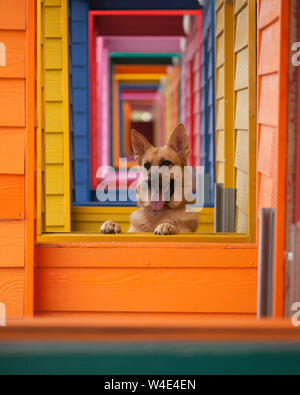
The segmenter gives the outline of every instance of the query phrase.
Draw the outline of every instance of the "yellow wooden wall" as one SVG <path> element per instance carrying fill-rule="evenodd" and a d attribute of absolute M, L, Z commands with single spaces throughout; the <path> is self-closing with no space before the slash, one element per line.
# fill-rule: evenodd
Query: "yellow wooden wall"
<path fill-rule="evenodd" d="M 255 207 L 256 203 L 255 184 L 256 177 L 255 172 L 256 128 L 256 0 L 235 0 L 234 5 L 234 25 L 235 29 L 234 46 L 234 64 L 235 68 L 234 85 L 234 105 L 235 155 L 234 159 L 236 196 L 236 231 L 240 233 L 249 233 L 253 241 L 253 236 L 255 232 Z"/>
<path fill-rule="evenodd" d="M 71 231 L 70 208 L 71 191 L 70 184 L 71 180 L 70 175 L 69 95 L 68 70 L 68 35 L 67 12 L 67 1 L 59 0 L 38 0 L 38 125 L 38 197 L 38 233 L 45 232 L 67 232 Z"/>
<path fill-rule="evenodd" d="M 216 183 L 223 183 L 226 188 L 230 188 L 234 186 L 234 170 L 233 166 L 234 150 L 233 119 L 233 102 L 232 98 L 233 94 L 233 4 L 223 0 L 216 0 L 215 9 L 215 25 L 216 47 L 216 131 Z"/>
<path fill-rule="evenodd" d="M 255 229 L 255 213 L 256 197 L 255 193 L 256 171 L 255 165 L 256 147 L 256 0 L 235 0 L 231 2 L 217 0 L 215 20 L 216 26 L 216 166 L 216 182 L 223 183 L 225 188 L 236 188 L 236 231 L 240 233 L 249 233 L 251 241 L 254 241 Z"/>
<path fill-rule="evenodd" d="M 236 0 L 234 12 L 235 14 L 235 42 L 234 46 L 235 58 L 235 80 L 234 84 L 235 98 L 235 121 L 234 125 L 236 137 L 236 145 L 235 160 L 234 164 L 236 169 L 236 188 L 237 192 L 236 201 L 236 228 L 238 232 L 248 233 L 248 184 L 249 162 L 248 152 L 249 146 L 248 142 L 249 136 L 248 113 L 248 59 L 249 61 L 248 52 L 248 7 L 247 0 Z"/>
<path fill-rule="evenodd" d="M 123 233 L 128 231 L 130 224 L 130 214 L 138 208 L 133 207 L 74 207 L 72 209 L 72 231 L 83 232 L 91 232 L 98 233 L 100 229 L 100 225 L 107 220 L 111 220 L 117 222 L 121 227 Z M 204 208 L 198 213 L 199 217 L 199 224 L 196 232 L 201 233 L 214 233 L 214 208 Z"/>

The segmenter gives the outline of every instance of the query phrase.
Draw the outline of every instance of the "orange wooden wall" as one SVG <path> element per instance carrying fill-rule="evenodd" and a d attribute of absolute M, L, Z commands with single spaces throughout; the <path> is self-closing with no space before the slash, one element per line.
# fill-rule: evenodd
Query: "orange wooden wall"
<path fill-rule="evenodd" d="M 34 101 L 34 92 L 30 91 L 30 87 L 27 83 L 29 66 L 34 60 L 34 47 L 32 43 L 32 60 L 26 63 L 26 58 L 28 49 L 29 31 L 35 32 L 32 24 L 26 31 L 26 13 L 31 12 L 31 18 L 35 17 L 32 6 L 34 4 L 32 0 L 18 0 L 12 1 L 0 0 L 0 43 L 4 44 L 6 52 L 6 66 L 0 66 L 0 195 L 0 302 L 5 303 L 8 317 L 20 318 L 24 316 L 25 285 L 25 264 L 27 251 L 25 251 L 25 238 L 28 237 L 27 217 L 31 211 L 26 212 L 25 197 L 27 193 L 25 174 L 27 167 L 27 159 L 25 155 L 30 119 L 34 117 L 34 107 L 28 104 L 26 98 L 26 88 L 29 94 L 33 95 L 30 101 Z M 33 252 L 33 242 L 30 248 Z M 31 265 L 34 261 L 32 256 Z"/>
<path fill-rule="evenodd" d="M 35 10 L 35 0 L 0 0 L 0 43 L 4 43 L 6 50 L 6 66 L 0 66 L 0 302 L 6 303 L 8 316 L 18 318 L 33 315 L 33 294 L 34 214 L 35 204 L 34 200 L 35 110 Z M 289 0 L 258 0 L 258 191 L 258 207 L 274 207 L 276 211 L 275 280 L 275 312 L 278 317 L 283 313 L 285 186 L 287 75 L 289 4 Z M 36 270 L 37 287 L 36 310 L 57 310 L 56 300 L 62 291 L 68 294 L 68 288 L 57 289 L 57 281 L 50 281 L 49 295 L 43 292 L 43 298 L 39 299 L 43 285 L 50 276 L 46 277 L 52 269 L 48 259 L 51 248 L 39 248 L 37 252 L 37 258 L 40 262 Z M 103 277 L 103 269 L 96 265 L 85 269 L 90 288 L 94 289 L 92 278 L 104 278 L 105 287 L 96 290 L 91 301 L 95 310 L 101 307 L 98 301 L 104 301 L 108 311 L 114 308 L 111 299 L 112 292 L 110 284 L 118 283 L 118 275 L 123 269 L 110 271 L 109 277 Z M 237 258 L 236 265 L 241 266 L 241 274 L 236 285 L 239 291 L 239 281 L 247 287 L 243 290 L 245 296 L 256 292 L 255 269 L 250 267 L 256 259 L 256 250 L 250 251 L 245 260 L 241 247 L 241 257 Z M 208 293 L 196 301 L 200 305 L 194 306 L 193 295 L 196 289 L 183 288 L 182 297 L 191 301 L 191 310 L 221 312 L 222 306 L 217 305 L 211 306 L 201 302 L 207 300 Z M 138 301 L 146 311 L 152 293 L 141 293 L 137 286 L 133 292 L 129 283 L 125 309 Z M 84 300 L 86 288 L 79 283 L 80 292 L 77 299 L 60 299 L 63 304 L 59 306 L 59 310 L 83 310 L 80 301 Z M 57 280 L 65 277 L 67 285 L 77 284 L 78 268 L 68 268 L 61 267 L 57 269 Z M 170 311 L 170 306 L 166 303 L 179 294 L 173 295 L 163 287 L 162 292 L 158 295 L 156 304 L 163 311 Z M 194 270 L 203 270 L 197 260 L 197 267 L 189 272 L 174 268 L 168 269 L 171 282 L 174 281 L 173 274 L 178 271 L 176 281 L 182 279 L 180 271 L 186 276 L 187 284 L 193 281 Z M 234 304 L 235 309 L 234 313 L 255 313 L 255 306 Z M 209 261 L 212 246 L 197 246 L 201 250 L 201 257 Z M 133 280 L 137 269 L 128 268 L 124 276 Z M 153 268 L 158 279 L 164 277 L 160 268 Z M 224 281 L 222 268 L 219 273 L 214 273 Z M 186 249 L 191 254 L 188 259 L 193 260 L 194 251 Z M 51 249 L 56 255 L 63 249 Z M 148 275 L 145 270 L 138 275 Z M 48 252 L 44 261 L 43 251 Z M 65 276 L 67 269 L 70 276 Z M 168 299 L 163 292 L 168 292 Z M 113 292 L 118 293 L 117 287 Z"/>
<path fill-rule="evenodd" d="M 285 200 L 286 165 L 286 142 L 287 120 L 287 96 L 288 86 L 287 82 L 288 74 L 287 68 L 288 64 L 288 50 L 289 0 L 259 0 L 258 5 L 258 152 L 258 160 L 257 164 L 258 176 L 258 208 L 274 208 L 276 212 L 275 239 L 275 314 L 280 317 L 283 313 L 284 287 L 284 264 Z"/>

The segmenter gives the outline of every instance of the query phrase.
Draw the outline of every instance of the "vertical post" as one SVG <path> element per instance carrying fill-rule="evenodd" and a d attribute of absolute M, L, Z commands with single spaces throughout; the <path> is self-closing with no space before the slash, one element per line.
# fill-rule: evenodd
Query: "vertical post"
<path fill-rule="evenodd" d="M 300 221 L 295 225 L 291 225 L 291 237 L 290 241 L 291 251 L 289 258 L 290 258 L 290 283 L 291 291 L 290 289 L 291 298 L 291 302 L 289 307 L 289 313 L 294 313 L 290 310 L 293 303 L 300 302 Z"/>
<path fill-rule="evenodd" d="M 224 9 L 224 167 L 225 165 L 224 174 L 224 188 L 235 188 L 235 169 L 234 165 L 235 149 L 234 111 L 234 55 L 234 32 L 233 28 L 234 24 L 234 14 L 233 1 L 226 0 L 223 5 Z"/>
<path fill-rule="evenodd" d="M 31 318 L 34 314 L 34 257 L 35 251 L 34 247 L 35 239 L 35 213 L 36 209 L 35 190 L 35 140 L 36 122 L 35 118 L 36 108 L 36 87 L 35 83 L 36 53 L 36 48 L 35 44 L 36 36 L 36 0 L 28 0 L 27 4 L 26 19 L 27 23 L 26 36 L 26 157 L 25 161 L 26 175 L 26 182 L 25 207 L 26 211 L 25 222 L 25 275 L 24 314 L 26 318 Z"/>
<path fill-rule="evenodd" d="M 234 233 L 235 231 L 235 225 L 236 209 L 235 211 L 236 205 L 235 206 L 236 196 L 236 189 L 234 188 L 224 188 L 223 191 L 223 202 L 222 206 L 223 210 L 223 232 L 230 233 Z"/>
<path fill-rule="evenodd" d="M 257 310 L 257 318 L 269 317 L 273 316 L 273 305 L 274 283 L 274 240 L 275 210 L 271 208 L 272 209 L 261 208 L 260 211 L 259 244 L 259 254 L 258 277 L 258 287 Z"/>
<path fill-rule="evenodd" d="M 215 186 L 215 205 L 214 203 L 215 210 L 214 231 L 217 232 L 223 232 L 223 195 L 224 185 L 220 183 L 216 183 Z"/>

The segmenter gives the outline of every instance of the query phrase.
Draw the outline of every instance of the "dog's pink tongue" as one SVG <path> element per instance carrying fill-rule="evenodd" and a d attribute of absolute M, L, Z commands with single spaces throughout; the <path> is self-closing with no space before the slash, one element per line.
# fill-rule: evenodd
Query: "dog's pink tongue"
<path fill-rule="evenodd" d="M 163 208 L 164 204 L 163 197 L 162 198 L 162 194 L 160 191 L 159 196 L 157 201 L 155 200 L 156 201 L 151 200 L 150 205 L 151 203 L 151 208 L 156 211 L 157 210 L 161 210 Z"/>

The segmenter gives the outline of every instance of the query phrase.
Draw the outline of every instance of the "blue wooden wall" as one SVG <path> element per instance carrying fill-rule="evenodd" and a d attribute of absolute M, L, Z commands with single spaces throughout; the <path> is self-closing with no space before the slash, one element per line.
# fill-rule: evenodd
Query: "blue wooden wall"
<path fill-rule="evenodd" d="M 201 135 L 202 135 L 201 143 L 202 151 L 201 155 L 206 177 L 205 200 L 206 207 L 207 206 L 213 205 L 214 199 L 215 167 L 215 75 L 214 66 L 215 62 L 214 27 L 214 0 L 206 0 L 203 12 L 202 37 L 202 107 L 201 111 L 202 119 Z"/>
<path fill-rule="evenodd" d="M 157 0 L 146 1 L 134 0 L 91 0 L 91 8 L 99 10 L 148 10 L 155 9 L 159 10 L 170 9 L 198 9 L 200 8 L 198 0 L 163 0 L 165 1 Z"/>
<path fill-rule="evenodd" d="M 89 162 L 90 158 L 89 135 L 89 84 L 88 39 L 88 18 L 89 4 L 88 0 L 72 0 L 71 3 L 72 58 L 73 96 L 74 140 L 74 184 L 75 190 L 74 203 L 80 203 L 90 201 L 90 169 Z"/>

